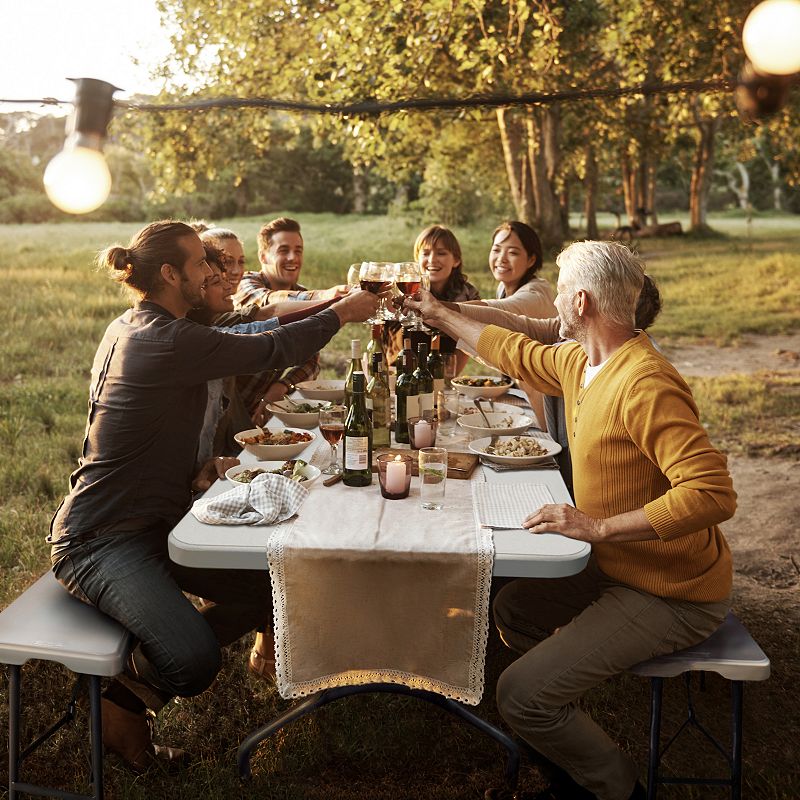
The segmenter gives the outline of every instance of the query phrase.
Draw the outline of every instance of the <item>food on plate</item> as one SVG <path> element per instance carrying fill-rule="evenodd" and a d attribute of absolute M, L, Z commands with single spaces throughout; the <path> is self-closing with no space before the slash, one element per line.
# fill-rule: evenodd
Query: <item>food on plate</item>
<path fill-rule="evenodd" d="M 307 477 L 303 472 L 308 463 L 299 459 L 286 461 L 279 468 L 269 471 L 258 468 L 254 469 L 246 469 L 232 476 L 233 480 L 243 483 L 249 483 L 253 481 L 256 476 L 263 474 L 278 474 L 295 481 L 300 482 L 306 481 Z"/>
<path fill-rule="evenodd" d="M 458 386 L 479 387 L 496 387 L 511 386 L 510 380 L 503 378 L 480 377 L 460 376 L 451 380 L 451 383 Z"/>
<path fill-rule="evenodd" d="M 524 457 L 541 456 L 549 454 L 547 448 L 541 446 L 535 438 L 517 436 L 487 447 L 486 452 L 494 455 L 512 457 Z"/>
<path fill-rule="evenodd" d="M 293 401 L 290 405 L 276 403 L 275 405 L 279 408 L 285 411 L 295 413 L 317 413 L 320 409 L 330 407 L 332 403 L 328 402 L 321 404 L 315 404 L 302 402 L 298 403 Z"/>
<path fill-rule="evenodd" d="M 313 436 L 306 432 L 284 429 L 286 430 L 275 432 L 266 430 L 254 436 L 242 437 L 241 441 L 245 444 L 254 445 L 283 445 L 296 444 L 302 442 L 308 442 L 312 440 Z"/>

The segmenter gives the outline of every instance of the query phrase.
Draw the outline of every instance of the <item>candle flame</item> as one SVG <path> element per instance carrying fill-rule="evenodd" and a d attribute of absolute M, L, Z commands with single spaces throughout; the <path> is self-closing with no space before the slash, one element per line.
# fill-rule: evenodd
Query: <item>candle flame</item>
<path fill-rule="evenodd" d="M 403 460 L 403 457 L 400 455 L 396 455 L 394 459 L 395 462 L 399 462 Z"/>

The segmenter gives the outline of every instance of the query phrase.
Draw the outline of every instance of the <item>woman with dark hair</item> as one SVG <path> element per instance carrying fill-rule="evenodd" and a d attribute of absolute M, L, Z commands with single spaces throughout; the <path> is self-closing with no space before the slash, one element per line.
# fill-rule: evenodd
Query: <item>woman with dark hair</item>
<path fill-rule="evenodd" d="M 213 277 L 203 246 L 194 229 L 177 221 L 154 222 L 135 235 L 127 247 L 114 246 L 101 253 L 98 261 L 137 298 L 134 306 L 109 324 L 93 362 L 86 433 L 79 465 L 70 478 L 70 490 L 53 517 L 49 539 L 54 575 L 71 593 L 119 621 L 137 641 L 122 674 L 110 683 L 102 699 L 103 744 L 137 771 L 145 770 L 157 758 L 172 760 L 184 754 L 152 744 L 146 709 L 157 711 L 172 697 L 198 695 L 212 683 L 221 666 L 221 648 L 262 625 L 272 605 L 268 577 L 261 571 L 198 570 L 182 567 L 169 560 L 167 535 L 191 505 L 193 488 L 206 488 L 232 460 L 212 459 L 197 472 L 195 454 L 206 405 L 208 380 L 269 368 L 284 368 L 305 359 L 323 347 L 346 322 L 363 321 L 377 309 L 378 297 L 358 291 L 311 318 L 264 333 L 245 335 L 224 332 L 186 320 L 188 311 L 204 304 L 207 284 Z M 199 612 L 184 594 L 184 590 L 210 600 Z"/>
<path fill-rule="evenodd" d="M 468 281 L 463 269 L 461 247 L 454 233 L 449 229 L 439 225 L 433 225 L 420 232 L 414 246 L 414 258 L 425 270 L 429 278 L 430 290 L 437 299 L 455 302 L 461 302 L 481 299 L 478 290 Z"/>
<path fill-rule="evenodd" d="M 506 221 L 496 228 L 492 235 L 492 241 L 489 257 L 489 266 L 498 284 L 496 299 L 480 300 L 481 304 L 536 318 L 548 318 L 556 315 L 553 292 L 546 280 L 537 276 L 543 264 L 542 247 L 538 235 L 531 227 L 520 221 Z"/>

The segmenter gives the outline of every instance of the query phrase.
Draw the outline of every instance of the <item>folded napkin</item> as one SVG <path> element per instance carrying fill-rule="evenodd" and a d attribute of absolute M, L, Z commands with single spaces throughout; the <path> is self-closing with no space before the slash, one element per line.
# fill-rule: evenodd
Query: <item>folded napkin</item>
<path fill-rule="evenodd" d="M 239 483 L 233 489 L 209 499 L 196 500 L 191 510 L 195 517 L 202 522 L 210 524 L 232 524 L 267 525 L 284 521 L 295 515 L 308 495 L 308 490 L 297 482 L 277 474 L 266 473 L 257 476 L 251 483 Z"/>
<path fill-rule="evenodd" d="M 473 505 L 477 524 L 498 529 L 523 529 L 523 523 L 526 518 L 544 505 L 554 503 L 553 498 L 547 486 L 539 484 L 524 483 L 506 484 L 476 483 L 471 484 L 473 496 Z"/>

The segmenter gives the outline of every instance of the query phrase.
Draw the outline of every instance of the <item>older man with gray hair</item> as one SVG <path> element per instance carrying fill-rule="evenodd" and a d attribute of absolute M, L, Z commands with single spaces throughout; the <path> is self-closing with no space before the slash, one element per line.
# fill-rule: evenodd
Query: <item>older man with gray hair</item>
<path fill-rule="evenodd" d="M 575 506 L 548 504 L 530 515 L 524 524 L 533 534 L 552 531 L 593 544 L 593 556 L 583 573 L 566 579 L 517 579 L 502 589 L 495 600 L 494 618 L 504 642 L 523 655 L 501 674 L 497 689 L 498 708 L 509 725 L 550 763 L 552 784 L 539 798 L 598 798 L 610 800 L 645 797 L 636 765 L 576 703 L 586 690 L 644 660 L 698 643 L 713 633 L 728 611 L 732 579 L 731 555 L 718 524 L 734 515 L 736 497 L 723 455 L 711 445 L 687 383 L 634 324 L 634 309 L 643 284 L 644 264 L 622 244 L 611 242 L 579 242 L 567 247 L 556 260 L 559 267 L 557 306 L 561 336 L 575 341 L 552 348 L 509 330 L 469 320 L 426 295 L 408 304 L 420 311 L 426 322 L 467 343 L 486 361 L 544 393 L 564 395 L 574 474 Z M 506 790 L 488 790 L 487 798 L 503 798 Z"/>

